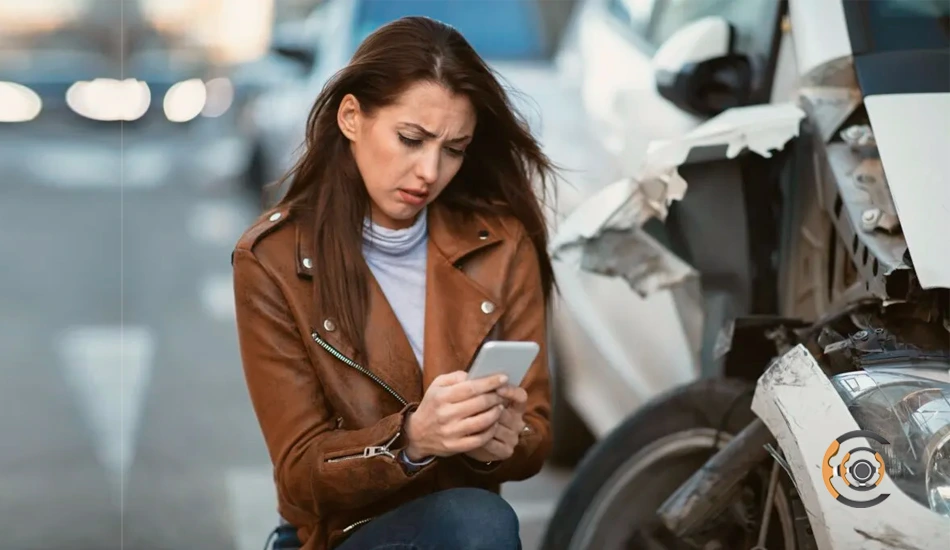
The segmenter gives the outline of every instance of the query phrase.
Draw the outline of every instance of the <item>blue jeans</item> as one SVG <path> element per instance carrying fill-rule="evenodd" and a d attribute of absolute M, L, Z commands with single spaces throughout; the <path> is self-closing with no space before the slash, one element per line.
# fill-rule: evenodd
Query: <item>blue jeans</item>
<path fill-rule="evenodd" d="M 489 491 L 473 488 L 455 488 L 434 493 L 407 503 L 367 523 L 338 546 L 335 550 L 521 550 L 518 518 L 511 506 L 499 496 Z"/>

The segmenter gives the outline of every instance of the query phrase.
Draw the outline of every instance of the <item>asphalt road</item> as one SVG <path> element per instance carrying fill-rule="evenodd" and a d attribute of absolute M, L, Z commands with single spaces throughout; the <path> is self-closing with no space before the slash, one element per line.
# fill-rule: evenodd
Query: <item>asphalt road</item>
<path fill-rule="evenodd" d="M 256 204 L 234 184 L 211 186 L 185 179 L 165 179 L 150 185 L 123 185 L 119 173 L 96 176 L 78 155 L 47 156 L 49 149 L 34 148 L 36 171 L 1 170 L 12 164 L 0 154 L 0 283 L 0 435 L 0 548 L 17 550 L 208 549 L 258 550 L 277 521 L 269 461 L 247 395 L 240 366 L 234 326 L 229 253 L 238 235 L 255 214 Z M 567 474 L 550 471 L 528 482 L 507 486 L 503 492 L 522 517 L 526 550 L 534 548 Z"/>

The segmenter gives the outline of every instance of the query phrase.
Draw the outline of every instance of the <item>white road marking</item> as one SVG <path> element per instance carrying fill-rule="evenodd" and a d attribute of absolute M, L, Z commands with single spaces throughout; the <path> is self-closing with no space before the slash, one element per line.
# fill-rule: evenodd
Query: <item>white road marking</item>
<path fill-rule="evenodd" d="M 205 201 L 195 205 L 188 221 L 188 231 L 192 239 L 203 244 L 226 247 L 233 247 L 241 235 L 246 226 L 251 223 L 251 217 L 246 215 L 235 204 L 225 201 Z"/>
<path fill-rule="evenodd" d="M 235 316 L 233 285 L 233 279 L 230 273 L 207 276 L 202 282 L 199 290 L 202 304 L 205 310 L 212 318 L 223 321 L 233 320 Z"/>
<path fill-rule="evenodd" d="M 230 468 L 226 474 L 226 481 L 229 511 L 234 535 L 235 550 L 261 550 L 269 534 L 279 523 L 276 492 L 272 472 L 270 465 L 261 467 Z"/>
<path fill-rule="evenodd" d="M 110 480 L 118 486 L 133 462 L 142 407 L 150 379 L 154 348 L 154 338 L 149 328 L 138 326 L 80 326 L 67 330 L 60 342 L 60 351 L 67 381 L 76 393 L 82 412 L 86 417 L 95 438 L 97 455 L 101 463 L 110 472 Z"/>

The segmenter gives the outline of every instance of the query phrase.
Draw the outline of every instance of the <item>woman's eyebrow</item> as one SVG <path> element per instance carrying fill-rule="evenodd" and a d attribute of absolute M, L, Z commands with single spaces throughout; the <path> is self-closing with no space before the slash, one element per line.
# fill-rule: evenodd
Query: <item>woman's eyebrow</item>
<path fill-rule="evenodd" d="M 409 122 L 404 122 L 401 124 L 415 129 L 421 133 L 427 138 L 433 138 L 437 137 L 437 135 L 418 124 Z M 463 142 L 469 139 L 471 137 L 467 135 L 445 141 L 448 143 L 458 143 Z"/>

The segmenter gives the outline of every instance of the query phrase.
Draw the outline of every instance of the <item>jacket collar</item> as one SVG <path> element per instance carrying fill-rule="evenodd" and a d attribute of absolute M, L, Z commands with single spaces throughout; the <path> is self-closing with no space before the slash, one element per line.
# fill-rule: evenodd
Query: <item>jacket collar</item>
<path fill-rule="evenodd" d="M 431 242 L 449 262 L 454 264 L 463 258 L 481 249 L 494 245 L 502 240 L 499 228 L 482 217 L 474 214 L 461 214 L 435 202 L 430 208 L 429 219 L 429 238 Z"/>
<path fill-rule="evenodd" d="M 501 233 L 498 227 L 478 215 L 461 215 L 436 201 L 427 208 L 429 240 L 452 265 L 465 257 L 486 247 L 496 244 L 502 240 Z M 312 278 L 316 252 L 314 246 L 312 231 L 312 217 L 303 213 L 296 224 L 296 270 L 299 277 Z"/>
<path fill-rule="evenodd" d="M 312 278 L 313 269 L 315 257 L 315 251 L 313 237 L 312 233 L 313 229 L 312 218 L 304 213 L 296 223 L 296 254 L 295 258 L 296 270 L 299 277 Z"/>

